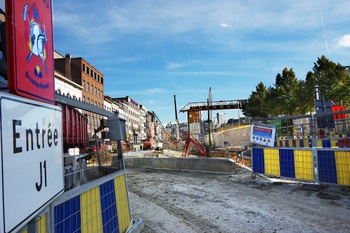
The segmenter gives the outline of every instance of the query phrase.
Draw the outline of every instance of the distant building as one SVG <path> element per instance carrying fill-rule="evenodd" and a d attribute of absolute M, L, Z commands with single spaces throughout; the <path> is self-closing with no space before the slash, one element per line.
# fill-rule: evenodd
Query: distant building
<path fill-rule="evenodd" d="M 104 108 L 104 78 L 103 74 L 90 64 L 81 57 L 77 58 L 72 58 L 70 54 L 66 54 L 65 57 L 55 54 L 55 69 L 58 73 L 62 74 L 65 78 L 81 86 L 82 88 L 81 100 L 89 104 L 93 105 L 97 107 Z M 89 137 L 93 139 L 94 133 L 94 129 L 98 128 L 100 124 L 100 119 L 102 119 L 102 116 L 91 112 L 83 111 L 83 113 L 87 115 L 89 124 L 88 129 Z"/>
<path fill-rule="evenodd" d="M 141 122 L 141 114 L 143 114 L 144 110 L 140 110 L 142 105 L 139 104 L 129 96 L 125 96 L 127 97 L 113 98 L 112 98 L 114 101 L 119 102 L 123 105 L 124 110 L 126 114 L 126 137 L 129 141 L 135 145 L 137 145 L 141 143 L 142 138 L 145 125 L 144 126 L 145 122 Z"/>

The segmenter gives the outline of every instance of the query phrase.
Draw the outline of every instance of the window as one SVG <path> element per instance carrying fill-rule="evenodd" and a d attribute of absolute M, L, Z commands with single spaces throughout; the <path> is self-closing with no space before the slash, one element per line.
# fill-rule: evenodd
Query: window
<path fill-rule="evenodd" d="M 90 98 L 88 96 L 87 101 L 87 103 L 90 104 Z"/>
<path fill-rule="evenodd" d="M 85 96 L 83 94 L 82 99 L 84 103 L 85 101 Z"/>
<path fill-rule="evenodd" d="M 83 90 L 85 90 L 85 80 L 83 78 L 82 83 Z"/>
<path fill-rule="evenodd" d="M 100 89 L 98 89 L 98 96 L 100 99 Z"/>
<path fill-rule="evenodd" d="M 94 94 L 97 95 L 97 87 L 95 85 L 95 90 Z"/>
<path fill-rule="evenodd" d="M 88 81 L 87 84 L 87 91 L 90 92 L 90 85 Z"/>
<path fill-rule="evenodd" d="M 94 93 L 94 87 L 95 86 L 91 85 L 91 91 L 93 95 Z"/>

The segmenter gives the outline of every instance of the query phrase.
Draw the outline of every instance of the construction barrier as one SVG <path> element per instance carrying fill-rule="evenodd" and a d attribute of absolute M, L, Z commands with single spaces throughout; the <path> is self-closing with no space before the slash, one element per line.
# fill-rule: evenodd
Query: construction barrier
<path fill-rule="evenodd" d="M 35 232 L 40 233 L 53 232 L 57 233 L 76 232 L 103 232 L 107 233 L 112 232 L 126 232 L 132 225 L 127 187 L 125 170 L 121 170 L 100 178 L 78 187 L 65 192 L 61 195 L 43 211 L 23 228 L 22 233 L 26 233 Z"/>
<path fill-rule="evenodd" d="M 273 176 L 285 177 L 303 181 L 327 183 L 350 186 L 350 152 L 348 149 L 306 148 L 278 148 L 254 147 L 252 150 L 252 166 L 253 172 Z"/>
<path fill-rule="evenodd" d="M 281 147 L 296 148 L 294 147 L 301 148 L 311 148 L 312 146 L 312 138 L 310 135 L 310 137 L 291 139 L 277 139 L 275 142 L 275 146 L 277 147 Z M 315 139 L 316 147 L 319 148 L 342 148 L 347 147 L 342 145 L 342 143 L 346 138 L 335 138 L 325 139 L 317 138 Z"/>

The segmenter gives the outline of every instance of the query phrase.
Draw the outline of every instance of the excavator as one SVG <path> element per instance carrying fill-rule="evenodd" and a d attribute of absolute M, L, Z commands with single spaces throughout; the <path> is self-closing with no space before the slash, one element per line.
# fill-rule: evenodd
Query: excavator
<path fill-rule="evenodd" d="M 202 157 L 206 157 L 206 148 L 199 142 L 188 133 L 186 140 L 182 157 L 186 157 L 188 153 L 190 146 L 191 143 L 197 148 L 201 156 Z M 176 143 L 180 142 L 181 140 L 179 134 L 179 123 L 177 115 L 176 94 L 175 96 L 174 94 L 174 103 L 175 111 L 176 127 L 176 131 L 175 135 L 176 139 Z"/>
<path fill-rule="evenodd" d="M 186 157 L 188 153 L 190 146 L 191 143 L 197 148 L 202 158 L 206 157 L 207 151 L 206 153 L 206 148 L 199 142 L 189 134 L 188 133 L 187 138 L 185 144 L 184 151 L 182 155 L 182 157 Z"/>

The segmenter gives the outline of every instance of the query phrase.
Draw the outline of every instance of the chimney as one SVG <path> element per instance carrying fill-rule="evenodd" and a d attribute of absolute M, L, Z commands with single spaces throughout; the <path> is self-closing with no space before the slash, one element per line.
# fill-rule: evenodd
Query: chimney
<path fill-rule="evenodd" d="M 65 56 L 65 75 L 67 79 L 72 80 L 71 67 L 71 56 L 68 52 Z"/>

